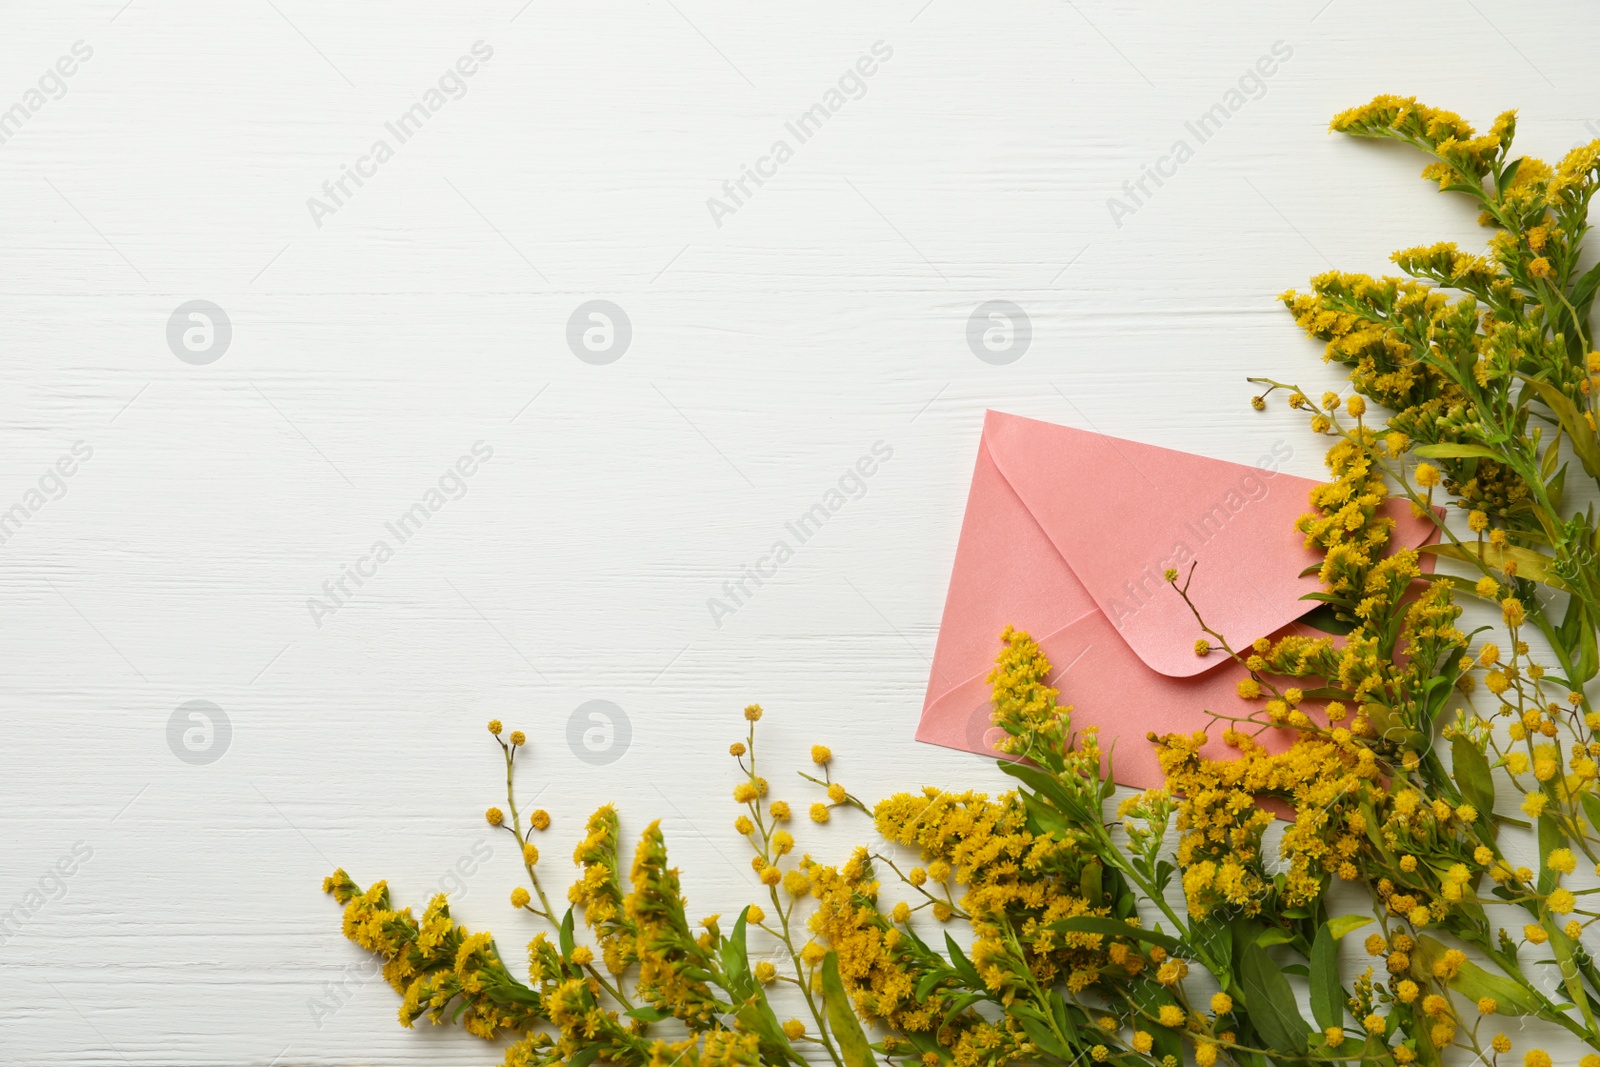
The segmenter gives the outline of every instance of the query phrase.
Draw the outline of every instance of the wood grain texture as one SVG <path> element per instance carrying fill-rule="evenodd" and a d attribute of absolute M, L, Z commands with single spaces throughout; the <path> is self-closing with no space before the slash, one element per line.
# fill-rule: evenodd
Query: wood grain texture
<path fill-rule="evenodd" d="M 1 512 L 24 500 L 76 441 L 93 452 L 1 545 L 0 908 L 32 911 L 0 948 L 0 1063 L 24 1065 L 429 1065 L 498 1063 L 499 1053 L 457 1032 L 405 1032 L 317 885 L 336 864 L 416 905 L 446 886 L 467 924 L 495 929 L 511 957 L 532 932 L 505 904 L 517 866 L 480 817 L 498 799 L 496 754 L 481 726 L 496 715 L 534 739 L 524 781 L 557 818 L 544 851 L 557 871 L 591 807 L 617 801 L 630 834 L 662 817 L 696 914 L 736 911 L 755 885 L 733 831 L 726 756 L 743 704 L 761 700 L 774 780 L 797 800 L 810 799 L 787 774 L 815 740 L 835 746 L 840 777 L 865 796 L 926 784 L 998 786 L 985 763 L 912 742 L 983 410 L 990 407 L 1246 462 L 1287 442 L 1294 474 L 1320 473 L 1317 444 L 1287 411 L 1250 412 L 1245 374 L 1269 372 L 1318 388 L 1334 379 L 1273 298 L 1328 265 L 1381 271 L 1392 248 L 1444 238 L 1480 239 L 1470 214 L 1417 181 L 1418 159 L 1326 136 L 1329 115 L 1381 91 L 1414 93 L 1480 121 L 1515 105 L 1527 150 L 1553 155 L 1594 136 L 1593 19 L 1579 2 L 1130 4 L 1100 0 L 818 2 L 776 11 L 719 0 L 614 3 L 30 0 L 6 5 L 0 104 L 29 110 L 0 147 Z M 716 621 L 707 605 L 878 441 L 894 450 L 864 488 L 732 615 Z M 320 626 L 307 606 L 480 441 L 493 455 Z M 222 359 L 195 367 L 168 350 L 168 316 L 196 298 L 225 308 L 234 333 Z M 996 298 L 1025 308 L 1034 335 L 1021 360 L 991 366 L 968 349 L 968 316 Z M 566 345 L 568 316 L 594 298 L 625 308 L 633 341 L 609 366 L 581 362 Z M 566 743 L 574 709 L 598 698 L 625 710 L 632 743 L 615 763 L 587 764 Z M 232 736 L 214 763 L 185 763 L 168 743 L 174 710 L 196 699 L 222 708 Z M 880 41 L 893 55 L 803 144 L 786 129 Z M 1293 54 L 1203 145 L 1186 131 L 1278 42 Z M 493 52 L 404 144 L 386 130 L 482 40 Z M 1186 136 L 1194 153 L 1130 215 L 1114 221 L 1106 202 Z M 717 224 L 706 202 L 787 137 L 793 154 Z M 386 137 L 394 154 L 317 223 L 306 203 Z M 839 857 L 870 828 L 844 818 L 802 842 L 819 857 Z M 26 95 L 81 40 L 93 54 L 34 110 Z M 92 854 L 57 885 L 50 871 L 80 843 Z M 313 1011 L 329 982 L 347 989 L 333 1015 Z"/>

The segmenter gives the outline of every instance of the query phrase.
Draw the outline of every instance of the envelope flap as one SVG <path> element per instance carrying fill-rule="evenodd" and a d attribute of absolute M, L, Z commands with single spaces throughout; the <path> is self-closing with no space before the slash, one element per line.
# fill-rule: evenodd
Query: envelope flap
<path fill-rule="evenodd" d="M 1169 566 L 1185 574 L 1196 564 L 1189 594 L 1210 628 L 1226 635 L 1235 647 L 1278 630 L 1317 605 L 1300 597 L 1319 588 L 1314 575 L 1299 577 L 1301 571 L 1320 562 L 1292 525 L 1309 508 L 1308 493 L 1318 483 L 1273 470 L 1294 453 L 1282 443 L 1256 467 L 1223 461 L 992 411 L 985 419 L 984 441 L 995 463 L 1119 634 L 1147 666 L 1171 677 L 1189 677 L 1217 665 L 1217 656 L 1197 657 L 1192 649 L 1201 631 L 1189 607 L 1162 577 Z M 1420 544 L 1427 538 L 1432 523 L 1396 513 L 1401 543 Z"/>

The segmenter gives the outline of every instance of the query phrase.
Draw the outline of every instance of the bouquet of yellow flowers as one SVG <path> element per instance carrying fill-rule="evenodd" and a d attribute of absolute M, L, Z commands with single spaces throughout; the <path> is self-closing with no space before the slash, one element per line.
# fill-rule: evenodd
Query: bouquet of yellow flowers
<path fill-rule="evenodd" d="M 624 877 L 620 817 L 609 805 L 590 815 L 563 910 L 547 896 L 536 838 L 551 817 L 517 807 L 515 770 L 526 736 L 488 724 L 504 756 L 508 809 L 489 808 L 488 823 L 516 837 L 527 882 L 509 900 L 549 924 L 513 968 L 489 935 L 463 930 L 440 895 L 419 918 L 338 870 L 324 885 L 345 907 L 345 935 L 382 958 L 403 1022 L 459 1020 L 474 1035 L 508 1042 L 505 1065 L 836 1064 L 1213 1066 L 1356 1062 L 1384 1065 L 1553 1064 L 1536 1035 L 1563 1031 L 1588 1049 L 1581 1067 L 1600 1067 L 1600 970 L 1583 940 L 1599 915 L 1577 870 L 1600 860 L 1600 719 L 1583 690 L 1600 669 L 1600 527 L 1592 506 L 1578 507 L 1580 472 L 1600 489 L 1599 362 L 1588 324 L 1600 267 L 1579 270 L 1589 202 L 1600 182 L 1600 140 L 1554 165 L 1510 153 L 1516 117 L 1504 113 L 1482 137 L 1457 115 L 1385 96 L 1334 118 L 1340 133 L 1402 141 L 1428 154 L 1425 177 L 1476 202 L 1493 234 L 1483 255 L 1440 244 L 1395 253 L 1403 278 L 1327 272 L 1283 299 L 1299 324 L 1349 371 L 1350 392 L 1313 398 L 1294 385 L 1263 378 L 1258 410 L 1279 390 L 1326 437 L 1331 481 L 1317 488 L 1297 529 L 1320 556 L 1319 635 L 1235 642 L 1193 610 L 1200 643 L 1238 663 L 1240 709 L 1209 709 L 1209 731 L 1154 736 L 1165 786 L 1119 799 L 1095 728 L 1075 730 L 1036 642 L 1007 628 L 990 678 L 1002 768 L 1017 786 L 1001 796 L 927 789 L 867 804 L 832 778 L 832 752 L 813 749 L 811 823 L 852 808 L 870 817 L 880 841 L 830 865 L 797 851 L 795 810 L 757 769 L 756 705 L 731 750 L 736 823 L 763 893 L 731 922 L 691 920 L 658 823 L 643 829 Z M 1440 526 L 1441 542 L 1416 550 L 1395 547 L 1383 505 L 1396 492 Z M 1335 883 L 1349 883 L 1370 906 L 1332 915 Z M 1233 750 L 1226 760 L 1201 755 L 1213 731 Z M 1474 601 L 1489 605 L 1484 626 L 1462 629 Z M 1167 572 L 1173 595 L 1189 600 L 1188 575 Z M 1454 572 L 1430 574 L 1421 553 L 1431 553 Z M 1515 861 L 1536 849 L 1537 869 Z"/>

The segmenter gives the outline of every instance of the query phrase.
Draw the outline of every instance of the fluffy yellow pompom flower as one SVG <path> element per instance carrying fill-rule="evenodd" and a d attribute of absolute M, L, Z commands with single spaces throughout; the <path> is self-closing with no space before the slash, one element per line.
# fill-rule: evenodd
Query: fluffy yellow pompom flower
<path fill-rule="evenodd" d="M 1233 1005 L 1232 999 L 1227 993 L 1218 992 L 1211 997 L 1210 1004 L 1212 1011 L 1219 1015 L 1226 1014 L 1232 1011 Z"/>
<path fill-rule="evenodd" d="M 1486 599 L 1492 599 L 1498 596 L 1500 588 L 1499 584 L 1493 577 L 1485 576 L 1480 578 L 1476 584 L 1475 590 L 1478 595 Z"/>
<path fill-rule="evenodd" d="M 535 830 L 542 831 L 547 830 L 551 824 L 551 818 L 548 812 L 543 809 L 537 809 L 532 814 L 530 818 L 530 823 Z"/>
<path fill-rule="evenodd" d="M 1517 627 L 1523 624 L 1526 618 L 1524 606 L 1516 597 L 1508 597 L 1501 601 L 1502 616 L 1506 624 L 1511 627 Z"/>
<path fill-rule="evenodd" d="M 578 966 L 586 966 L 592 962 L 594 958 L 592 949 L 587 946 L 580 945 L 573 950 L 569 958 L 572 963 Z"/>
<path fill-rule="evenodd" d="M 1153 1038 L 1150 1033 L 1143 1031 L 1136 1031 L 1131 1041 L 1132 1047 L 1141 1054 L 1150 1052 L 1153 1045 Z"/>
<path fill-rule="evenodd" d="M 759 961 L 754 968 L 754 975 L 757 981 L 764 985 L 772 983 L 777 977 L 777 971 L 775 965 L 768 961 Z"/>
<path fill-rule="evenodd" d="M 494 719 L 489 721 L 488 725 L 488 729 L 491 734 L 497 736 L 502 732 L 503 726 L 500 720 Z"/>
<path fill-rule="evenodd" d="M 1552 1067 L 1553 1061 L 1547 1053 L 1540 1049 L 1531 1049 L 1524 1055 L 1524 1067 Z M 1540 262 L 1536 259 L 1535 263 Z"/>
<path fill-rule="evenodd" d="M 789 819 L 791 815 L 791 810 L 789 804 L 785 801 L 778 800 L 771 803 L 769 807 L 769 811 L 773 818 L 779 821 L 785 821 Z"/>
<path fill-rule="evenodd" d="M 1548 895 L 1546 903 L 1552 914 L 1561 915 L 1570 913 L 1576 906 L 1575 896 L 1572 892 L 1564 888 L 1557 888 Z"/>
<path fill-rule="evenodd" d="M 736 831 L 742 835 L 747 835 L 754 831 L 754 824 L 748 816 L 741 815 L 735 820 L 734 825 Z"/>
<path fill-rule="evenodd" d="M 501 809 L 494 807 L 489 807 L 485 813 L 485 817 L 488 823 L 493 826 L 500 826 L 504 820 L 504 814 Z"/>
<path fill-rule="evenodd" d="M 1496 1013 L 1498 1007 L 1497 1002 L 1493 997 L 1486 996 L 1479 999 L 1477 1003 L 1477 1008 L 1481 1015 L 1491 1015 Z"/>
<path fill-rule="evenodd" d="M 762 868 L 759 873 L 760 881 L 764 884 L 770 886 L 778 885 L 784 876 L 778 867 L 769 865 Z"/>
<path fill-rule="evenodd" d="M 522 908 L 529 904 L 531 900 L 531 895 L 527 889 L 522 887 L 517 887 L 512 892 L 510 896 L 510 902 L 514 908 Z"/>
<path fill-rule="evenodd" d="M 828 806 L 822 803 L 815 803 L 810 806 L 809 813 L 811 820 L 820 824 L 824 824 L 828 822 L 830 817 L 830 812 Z"/>
<path fill-rule="evenodd" d="M 911 910 L 907 902 L 901 901 L 896 903 L 892 911 L 892 917 L 895 922 L 903 924 L 909 921 L 911 914 Z"/>
<path fill-rule="evenodd" d="M 1552 851 L 1547 858 L 1547 864 L 1550 868 L 1563 874 L 1571 874 L 1575 871 L 1577 863 L 1575 856 L 1569 848 L 1559 848 Z"/>
<path fill-rule="evenodd" d="M 800 1019 L 792 1018 L 782 1023 L 782 1028 L 785 1035 L 791 1040 L 796 1040 L 803 1036 L 806 1029 L 804 1024 Z"/>
<path fill-rule="evenodd" d="M 843 785 L 836 782 L 829 785 L 827 792 L 830 801 L 836 804 L 843 803 L 846 799 L 847 794 Z"/>
<path fill-rule="evenodd" d="M 813 745 L 811 749 L 811 758 L 814 763 L 818 765 L 825 765 L 831 760 L 832 756 L 831 750 L 827 746 L 819 745 Z"/>
<path fill-rule="evenodd" d="M 759 721 L 763 714 L 763 710 L 759 704 L 753 704 L 746 707 L 743 712 L 744 717 L 747 721 L 754 722 Z"/>
<path fill-rule="evenodd" d="M 510 744 L 515 747 L 522 746 L 526 741 L 526 736 L 523 731 L 519 730 L 512 732 L 509 736 Z"/>
<path fill-rule="evenodd" d="M 1346 402 L 1346 408 L 1348 412 L 1352 417 L 1359 418 L 1363 416 L 1366 410 L 1366 402 L 1364 398 L 1358 395 L 1351 395 Z"/>
<path fill-rule="evenodd" d="M 538 848 L 530 842 L 523 845 L 522 852 L 525 865 L 530 866 L 537 865 L 540 855 Z"/>
<path fill-rule="evenodd" d="M 1160 1007 L 1158 1017 L 1161 1024 L 1171 1028 L 1175 1028 L 1183 1024 L 1185 1017 L 1183 1009 L 1175 1005 L 1167 1004 Z"/>
<path fill-rule="evenodd" d="M 1441 476 L 1439 470 L 1431 464 L 1424 462 L 1418 464 L 1415 473 L 1416 480 L 1419 485 L 1430 489 L 1439 485 L 1441 481 Z"/>
<path fill-rule="evenodd" d="M 1521 806 L 1524 813 L 1535 819 L 1542 815 L 1549 798 L 1542 792 L 1529 793 L 1525 798 Z"/>

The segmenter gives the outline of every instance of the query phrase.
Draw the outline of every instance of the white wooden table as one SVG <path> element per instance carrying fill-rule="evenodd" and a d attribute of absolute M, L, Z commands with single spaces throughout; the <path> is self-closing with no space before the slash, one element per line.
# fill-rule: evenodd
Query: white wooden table
<path fill-rule="evenodd" d="M 480 814 L 502 797 L 489 717 L 531 734 L 524 789 L 556 817 L 544 850 L 556 878 L 589 808 L 617 801 L 628 836 L 662 817 L 695 914 L 735 911 L 755 885 L 734 833 L 727 750 L 746 702 L 761 701 L 771 777 L 797 801 L 812 799 L 789 774 L 815 740 L 834 746 L 840 778 L 867 797 L 921 784 L 997 786 L 987 763 L 912 742 L 983 411 L 987 406 L 1245 462 L 1286 446 L 1294 474 L 1320 473 L 1319 447 L 1285 408 L 1250 412 L 1247 373 L 1335 383 L 1273 297 L 1331 265 L 1379 272 L 1396 246 L 1481 236 L 1469 211 L 1418 180 L 1419 158 L 1327 136 L 1328 117 L 1379 92 L 1413 93 L 1481 122 L 1517 106 L 1524 150 L 1555 156 L 1600 132 L 1586 4 L 1295 2 L 1228 5 L 941 0 L 793 5 L 780 12 L 709 0 L 614 3 L 31 0 L 7 5 L 0 51 L 0 218 L 3 223 L 0 725 L 0 1063 L 24 1065 L 490 1064 L 500 1053 L 455 1030 L 404 1032 L 318 883 L 337 864 L 419 906 L 445 886 L 466 923 L 494 928 L 513 960 L 532 931 L 505 903 L 518 866 Z M 728 590 L 875 445 L 882 460 L 813 536 L 735 600 Z M 840 857 L 871 828 L 843 817 L 801 840 L 818 857 Z M 590 700 L 621 708 L 606 761 L 583 747 Z M 1009 315 L 984 345 L 993 300 Z"/>

